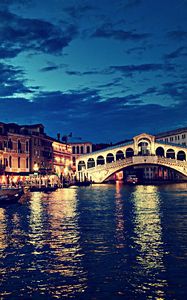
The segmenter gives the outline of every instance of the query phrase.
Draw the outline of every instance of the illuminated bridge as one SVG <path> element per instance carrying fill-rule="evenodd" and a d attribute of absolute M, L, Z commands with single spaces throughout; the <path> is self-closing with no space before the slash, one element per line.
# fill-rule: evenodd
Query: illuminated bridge
<path fill-rule="evenodd" d="M 187 147 L 180 145 L 162 142 L 155 139 L 155 136 L 144 133 L 134 137 L 132 141 L 119 145 L 114 146 L 88 154 L 80 156 L 76 163 L 77 169 L 77 176 L 80 182 L 86 179 L 91 180 L 96 183 L 101 183 L 108 179 L 112 175 L 117 172 L 127 167 L 153 165 L 161 166 L 169 168 L 178 172 L 187 178 Z"/>

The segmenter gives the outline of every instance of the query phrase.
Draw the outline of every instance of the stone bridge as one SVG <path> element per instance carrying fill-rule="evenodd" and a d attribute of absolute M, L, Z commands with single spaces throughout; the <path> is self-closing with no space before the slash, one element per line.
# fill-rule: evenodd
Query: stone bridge
<path fill-rule="evenodd" d="M 144 133 L 134 137 L 132 141 L 124 144 L 114 146 L 98 151 L 79 157 L 76 163 L 77 167 L 77 176 L 80 181 L 84 181 L 86 178 L 94 182 L 99 183 L 103 182 L 112 175 L 117 172 L 125 168 L 132 166 L 138 166 L 155 165 L 170 168 L 178 172 L 187 177 L 187 147 L 180 145 L 160 142 L 155 139 L 155 136 Z"/>

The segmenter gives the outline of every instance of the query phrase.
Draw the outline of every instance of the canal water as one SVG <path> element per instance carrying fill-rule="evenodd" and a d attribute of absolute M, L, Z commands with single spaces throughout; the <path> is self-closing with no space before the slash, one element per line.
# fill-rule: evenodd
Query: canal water
<path fill-rule="evenodd" d="M 170 299 L 187 299 L 187 184 L 176 184 L 157 186 L 126 186 L 119 183 L 115 185 L 94 185 L 90 187 L 63 189 L 48 194 L 37 192 L 31 193 L 23 199 L 21 204 L 13 204 L 6 207 L 0 207 L 0 299 L 81 299 L 85 300 L 126 299 L 155 299 L 159 300 Z"/>

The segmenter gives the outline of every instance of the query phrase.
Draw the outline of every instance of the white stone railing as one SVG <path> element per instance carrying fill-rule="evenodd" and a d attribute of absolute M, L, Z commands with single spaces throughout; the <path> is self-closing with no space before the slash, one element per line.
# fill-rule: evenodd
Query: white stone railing
<path fill-rule="evenodd" d="M 153 156 L 135 156 L 119 160 L 108 163 L 102 165 L 98 165 L 94 167 L 90 168 L 84 169 L 84 171 L 93 172 L 98 171 L 114 169 L 114 168 L 121 167 L 134 164 L 159 164 L 163 165 L 166 164 L 169 166 L 187 167 L 187 161 L 182 161 L 174 159 L 156 156 L 157 155 Z"/>

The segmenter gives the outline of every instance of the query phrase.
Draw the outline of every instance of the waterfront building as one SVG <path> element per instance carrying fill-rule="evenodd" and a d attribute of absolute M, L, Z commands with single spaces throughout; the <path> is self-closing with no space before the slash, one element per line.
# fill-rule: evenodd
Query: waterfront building
<path fill-rule="evenodd" d="M 156 140 L 163 141 L 161 142 L 172 143 L 187 146 L 187 127 L 183 127 L 185 128 L 179 128 L 174 130 L 163 132 L 156 134 Z"/>
<path fill-rule="evenodd" d="M 38 173 L 43 175 L 48 174 L 52 174 L 53 170 L 53 149 L 52 145 L 53 141 L 52 140 L 44 131 L 44 126 L 41 124 L 35 124 L 33 125 L 22 125 L 20 126 L 21 130 L 26 136 L 30 136 L 30 171 L 31 173 L 38 172 Z"/>
<path fill-rule="evenodd" d="M 22 133 L 19 126 L 13 123 L 6 124 L 4 123 L 0 123 L 0 183 L 8 184 L 7 183 L 22 181 L 25 180 L 25 176 L 28 176 L 30 169 L 30 137 L 23 134 Z"/>
<path fill-rule="evenodd" d="M 64 143 L 59 140 L 53 139 L 51 137 L 53 152 L 53 165 L 54 171 L 58 176 L 60 178 L 67 177 L 71 177 L 72 175 L 72 146 L 68 144 Z"/>
<path fill-rule="evenodd" d="M 69 144 L 71 145 L 72 149 L 72 166 L 74 173 L 76 170 L 76 161 L 80 156 L 84 154 L 88 154 L 92 152 L 92 146 L 93 146 L 91 142 L 86 141 L 76 142 L 78 141 L 71 142 L 70 140 Z"/>

